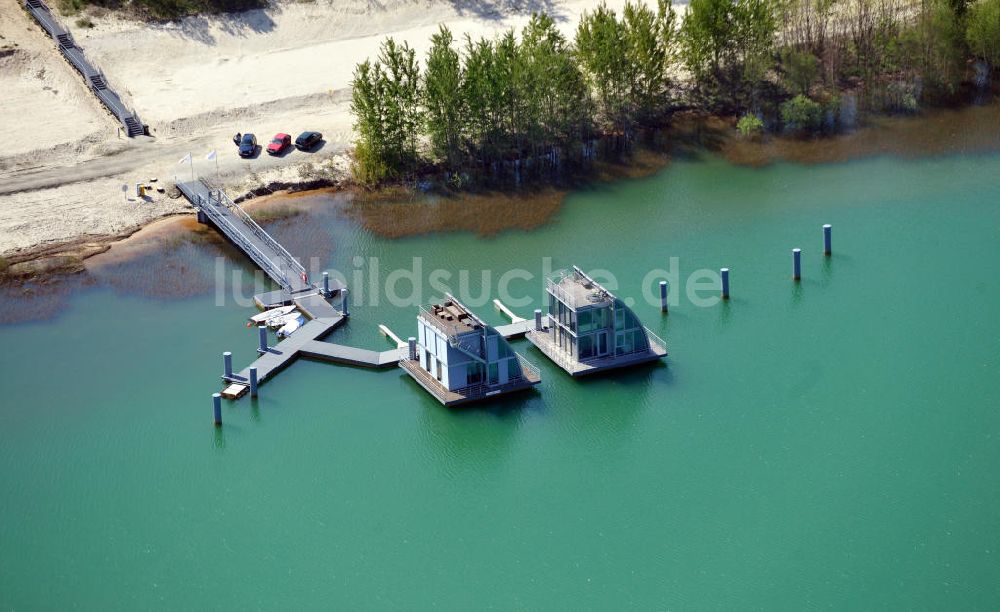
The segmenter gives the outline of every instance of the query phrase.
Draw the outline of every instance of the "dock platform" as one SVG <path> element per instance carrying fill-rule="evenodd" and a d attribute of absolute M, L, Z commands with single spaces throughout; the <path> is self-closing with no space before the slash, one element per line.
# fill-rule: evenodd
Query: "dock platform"
<path fill-rule="evenodd" d="M 665 343 L 647 329 L 649 344 L 649 349 L 644 351 L 621 355 L 612 354 L 602 357 L 579 361 L 569 358 L 553 344 L 551 337 L 547 331 L 529 331 L 526 335 L 527 339 L 544 354 L 573 377 L 578 377 L 629 366 L 659 360 L 668 354 Z"/>
<path fill-rule="evenodd" d="M 444 405 L 450 407 L 488 399 L 501 395 L 526 390 L 540 383 L 541 379 L 537 368 L 529 364 L 519 355 L 522 365 L 528 364 L 523 368 L 524 374 L 522 378 L 500 385 L 489 386 L 480 384 L 453 391 L 449 390 L 437 380 L 428 372 L 421 367 L 418 360 L 412 360 L 407 356 L 399 360 L 399 366 L 403 369 L 422 387 Z"/>

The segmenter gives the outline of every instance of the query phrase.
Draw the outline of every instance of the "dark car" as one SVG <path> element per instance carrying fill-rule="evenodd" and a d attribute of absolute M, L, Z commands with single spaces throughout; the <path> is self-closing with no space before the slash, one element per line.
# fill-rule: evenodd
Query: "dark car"
<path fill-rule="evenodd" d="M 243 135 L 239 145 L 239 156 L 245 158 L 252 157 L 256 154 L 258 145 L 254 134 L 249 133 L 243 134 Z"/>
<path fill-rule="evenodd" d="M 291 140 L 290 135 L 278 132 L 268 145 L 266 149 L 268 154 L 273 155 L 279 155 L 284 152 L 287 148 L 291 146 Z"/>
<path fill-rule="evenodd" d="M 298 136 L 295 142 L 295 147 L 301 150 L 307 150 L 312 148 L 324 138 L 320 132 L 310 131 L 306 131 Z"/>

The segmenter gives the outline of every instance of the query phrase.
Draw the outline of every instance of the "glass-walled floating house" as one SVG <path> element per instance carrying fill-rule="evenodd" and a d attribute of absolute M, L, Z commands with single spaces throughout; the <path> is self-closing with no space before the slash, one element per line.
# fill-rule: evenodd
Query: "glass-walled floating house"
<path fill-rule="evenodd" d="M 411 343 L 400 364 L 418 383 L 445 405 L 450 406 L 526 389 L 541 382 L 538 369 L 514 351 L 504 337 L 494 328 L 486 324 L 449 294 L 444 302 L 420 309 L 417 319 L 418 334 L 415 342 Z"/>
<path fill-rule="evenodd" d="M 548 301 L 548 313 L 543 319 L 543 324 L 527 334 L 527 338 L 548 357 L 573 376 L 586 375 L 606 370 L 660 359 L 667 354 L 665 343 L 640 323 L 633 310 L 574 265 L 573 270 L 557 272 L 546 279 L 546 293 Z"/>

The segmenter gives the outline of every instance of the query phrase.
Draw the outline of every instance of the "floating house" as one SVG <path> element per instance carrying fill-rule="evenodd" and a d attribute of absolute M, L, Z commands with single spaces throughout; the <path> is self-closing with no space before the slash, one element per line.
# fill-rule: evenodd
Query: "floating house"
<path fill-rule="evenodd" d="M 400 366 L 415 380 L 443 404 L 449 406 L 480 400 L 526 389 L 541 382 L 538 369 L 513 350 L 502 334 L 482 321 L 451 295 L 447 295 L 446 300 L 441 303 L 421 308 L 417 318 L 418 336 L 410 341 L 406 353 L 400 361 Z"/>
<path fill-rule="evenodd" d="M 642 325 L 632 310 L 620 300 L 574 265 L 572 271 L 560 271 L 545 279 L 549 313 L 543 317 L 536 317 L 535 329 L 527 333 L 527 338 L 549 358 L 573 376 L 581 376 L 621 367 L 657 360 L 667 355 L 666 343 Z"/>

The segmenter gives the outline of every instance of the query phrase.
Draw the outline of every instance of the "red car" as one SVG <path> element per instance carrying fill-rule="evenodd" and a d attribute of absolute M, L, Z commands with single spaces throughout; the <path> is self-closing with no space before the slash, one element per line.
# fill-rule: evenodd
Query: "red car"
<path fill-rule="evenodd" d="M 275 136 L 267 146 L 267 153 L 271 155 L 279 155 L 291 146 L 291 138 L 289 134 L 280 133 L 275 135 Z"/>

